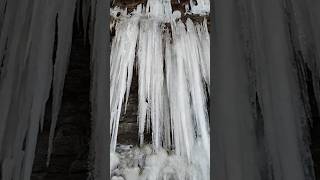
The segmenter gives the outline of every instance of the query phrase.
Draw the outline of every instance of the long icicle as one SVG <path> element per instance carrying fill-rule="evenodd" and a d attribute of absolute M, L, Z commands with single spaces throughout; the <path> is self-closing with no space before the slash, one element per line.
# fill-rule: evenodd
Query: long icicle
<path fill-rule="evenodd" d="M 6 180 L 29 180 L 31 175 L 32 167 L 37 140 L 38 133 L 43 122 L 45 106 L 50 92 L 53 70 L 52 58 L 54 43 L 55 26 L 56 16 L 72 2 L 56 1 L 40 1 L 36 0 L 28 1 L 5 1 L 5 11 L 1 11 L 1 30 L 0 42 L 2 62 L 3 66 L 1 70 L 0 81 L 0 96 L 1 100 L 0 115 L 0 151 L 1 173 L 1 179 Z M 59 21 L 59 27 L 70 27 L 71 22 Z"/>
<path fill-rule="evenodd" d="M 111 142 L 111 150 L 115 151 L 118 132 L 119 121 L 120 119 L 120 114 L 122 110 L 122 106 L 123 102 L 127 103 L 128 98 L 130 89 L 133 71 L 134 62 L 135 58 L 136 45 L 138 33 L 138 20 L 133 20 L 131 21 L 120 22 L 116 26 L 116 35 L 113 40 L 111 53 L 110 60 L 110 81 L 111 79 L 110 96 L 111 100 L 110 104 L 111 110 L 110 108 L 111 115 L 110 120 Z"/>
<path fill-rule="evenodd" d="M 65 77 L 67 70 L 69 62 L 69 57 L 71 49 L 72 34 L 73 26 L 73 22 L 75 7 L 75 0 L 64 2 L 65 4 L 58 14 L 58 36 L 56 56 L 54 67 L 53 78 L 53 90 L 52 95 L 53 93 L 52 112 L 51 125 L 50 129 L 49 142 L 47 160 L 47 167 L 49 164 L 53 146 L 53 139 L 55 134 L 55 130 L 57 122 L 60 109 L 63 91 Z"/>

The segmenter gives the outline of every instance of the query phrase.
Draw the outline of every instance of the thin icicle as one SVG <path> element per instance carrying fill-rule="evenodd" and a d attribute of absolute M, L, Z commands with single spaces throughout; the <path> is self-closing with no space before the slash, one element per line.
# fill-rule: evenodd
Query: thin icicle
<path fill-rule="evenodd" d="M 1 173 L 1 180 L 29 180 L 31 175 L 34 156 L 38 133 L 43 122 L 45 106 L 48 99 L 51 86 L 53 65 L 52 58 L 54 43 L 55 27 L 56 15 L 61 9 L 65 8 L 67 3 L 61 4 L 65 1 L 26 1 L 11 1 L 6 3 L 6 11 L 2 25 L 0 41 L 1 53 L 1 57 L 4 57 L 4 65 L 0 77 L 0 105 L 0 151 Z M 63 27 L 69 22 L 61 22 L 60 26 Z M 4 49 L 6 49 L 5 55 L 2 54 Z"/>
<path fill-rule="evenodd" d="M 59 10 L 58 15 L 57 13 L 58 19 L 58 36 L 56 56 L 54 67 L 53 87 L 52 86 L 53 90 L 52 114 L 50 131 L 48 152 L 47 165 L 48 167 L 50 160 L 50 156 L 52 152 L 54 135 L 60 109 L 61 102 L 63 93 L 64 81 L 68 66 L 69 62 L 69 57 L 71 49 L 72 34 L 73 26 L 73 22 L 75 7 L 75 0 L 69 1 L 63 1 L 63 9 Z"/>
<path fill-rule="evenodd" d="M 123 31 L 129 31 L 126 27 L 118 24 L 136 23 L 139 31 L 136 58 L 138 73 L 138 102 L 139 100 L 138 111 L 139 140 L 141 149 L 145 146 L 144 134 L 151 132 L 152 136 L 152 148 L 154 155 L 148 155 L 144 172 L 139 177 L 136 167 L 129 169 L 124 169 L 124 173 L 128 176 L 143 180 L 148 179 L 171 178 L 182 180 L 190 179 L 195 180 L 199 179 L 208 180 L 210 164 L 209 144 L 209 120 L 206 106 L 207 102 L 206 88 L 209 84 L 210 62 L 209 49 L 210 44 L 206 20 L 201 24 L 194 25 L 189 18 L 186 27 L 181 20 L 175 21 L 181 17 L 181 13 L 177 11 L 172 13 L 171 6 L 167 1 L 149 0 L 145 9 L 139 6 L 138 15 L 132 14 L 124 14 L 121 9 L 115 8 L 111 11 L 113 16 L 121 12 L 120 17 L 115 17 L 118 21 L 115 29 L 116 35 L 113 40 L 111 56 L 111 79 L 112 83 L 111 92 L 111 108 L 117 108 L 122 105 L 126 88 L 131 84 L 131 76 L 120 81 L 121 71 L 127 72 L 127 66 L 124 62 L 120 69 L 113 67 L 120 67 L 121 59 L 115 61 L 116 56 L 128 58 L 127 52 L 131 52 L 130 40 L 125 47 L 118 43 L 120 38 L 127 38 Z M 111 118 L 112 136 L 116 136 L 119 122 Z M 161 163 L 169 163 L 174 160 L 178 161 L 169 166 L 176 169 L 176 164 L 183 169 L 170 171 Z M 122 82 L 122 86 L 115 95 L 114 84 Z M 112 137 L 112 151 L 116 144 L 116 137 Z M 167 156 L 164 151 L 172 152 L 172 156 Z M 115 112 L 119 113 L 117 119 L 120 118 L 121 108 Z M 166 27 L 165 23 L 171 24 L 170 30 Z M 136 28 L 130 28 L 130 33 L 135 32 Z M 200 153 L 199 156 L 193 156 L 195 152 Z M 188 169 L 193 173 L 189 174 Z M 157 166 L 155 162 L 160 162 Z"/>
<path fill-rule="evenodd" d="M 163 119 L 163 108 L 164 86 L 163 68 L 162 43 L 162 36 L 160 23 L 157 21 L 147 21 L 142 20 L 140 23 L 139 46 L 138 52 L 139 84 L 139 126 L 140 144 L 143 143 L 143 136 L 146 123 L 147 127 L 146 128 L 148 132 L 150 129 L 150 124 L 152 124 L 152 137 L 155 150 L 160 148 L 161 138 L 162 133 L 161 130 Z"/>
<path fill-rule="evenodd" d="M 209 119 L 207 109 L 207 100 L 204 86 L 203 82 L 201 75 L 201 68 L 207 70 L 203 63 L 205 59 L 201 59 L 202 49 L 199 41 L 197 41 L 198 38 L 196 33 L 195 28 L 191 20 L 187 19 L 187 30 L 188 36 L 184 39 L 186 40 L 185 44 L 190 44 L 185 49 L 187 59 L 185 63 L 186 73 L 187 78 L 189 83 L 188 88 L 190 92 L 192 101 L 192 105 L 194 117 L 196 124 L 197 129 L 197 133 L 201 140 L 207 155 L 209 160 L 210 154 L 210 150 L 209 127 Z M 204 78 L 208 78 L 208 74 L 207 76 L 203 77 Z"/>
<path fill-rule="evenodd" d="M 128 98 L 131 84 L 135 55 L 136 45 L 138 33 L 138 21 L 133 19 L 134 20 L 121 22 L 116 25 L 116 35 L 113 40 L 111 53 L 110 60 L 110 78 L 111 82 L 110 93 L 110 97 L 111 99 L 110 104 L 111 110 L 110 108 L 111 116 L 110 120 L 111 143 L 111 150 L 115 151 L 116 144 L 121 110 L 123 102 L 127 103 Z"/>
<path fill-rule="evenodd" d="M 210 85 L 210 38 L 207 26 L 207 20 L 205 17 L 204 20 L 202 24 L 197 24 L 196 26 L 196 30 L 198 34 L 198 38 L 200 45 L 197 46 L 198 51 L 200 51 L 199 54 L 200 56 L 199 63 L 201 67 L 201 71 L 203 78 L 208 86 Z"/>

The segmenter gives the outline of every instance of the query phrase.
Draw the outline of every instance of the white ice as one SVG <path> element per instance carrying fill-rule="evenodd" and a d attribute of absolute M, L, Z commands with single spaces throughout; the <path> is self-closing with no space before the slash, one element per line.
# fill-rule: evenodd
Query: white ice
<path fill-rule="evenodd" d="M 179 20 L 182 14 L 178 11 L 172 12 L 171 6 L 168 1 L 150 0 L 145 8 L 140 6 L 135 12 L 127 15 L 120 14 L 115 23 L 116 34 L 113 40 L 111 56 L 111 106 L 112 110 L 111 119 L 111 152 L 116 153 L 117 136 L 122 105 L 126 105 L 126 99 L 129 94 L 134 63 L 137 65 L 138 78 L 138 96 L 139 100 L 138 111 L 138 120 L 139 130 L 138 135 L 141 149 L 136 149 L 147 159 L 139 166 L 130 166 L 122 167 L 124 162 L 120 160 L 117 179 L 121 175 L 125 178 L 141 180 L 146 179 L 152 180 L 173 178 L 178 180 L 195 179 L 209 180 L 210 158 L 210 136 L 209 119 L 207 109 L 208 94 L 206 89 L 209 85 L 210 63 L 210 42 L 206 19 L 201 23 L 194 24 L 191 19 L 187 19 L 186 24 Z M 144 137 L 147 132 L 152 132 L 152 149 L 151 154 L 146 154 L 143 149 L 145 145 Z M 110 15 L 123 11 L 116 7 Z M 139 153 L 132 156 L 139 159 Z"/>

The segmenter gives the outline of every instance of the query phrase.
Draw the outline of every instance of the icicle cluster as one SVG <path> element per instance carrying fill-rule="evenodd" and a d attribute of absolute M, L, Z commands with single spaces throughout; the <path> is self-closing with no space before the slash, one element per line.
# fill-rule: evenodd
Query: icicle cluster
<path fill-rule="evenodd" d="M 172 170 L 179 180 L 192 179 L 209 179 L 210 155 L 209 121 L 207 107 L 210 68 L 210 40 L 206 20 L 201 24 L 195 24 L 189 18 L 185 25 L 179 18 L 179 12 L 172 13 L 171 6 L 167 1 L 149 0 L 145 9 L 140 5 L 131 15 L 127 15 L 125 11 L 115 8 L 111 11 L 111 15 L 122 13 L 115 24 L 115 36 L 112 43 L 111 58 L 111 91 L 110 95 L 111 99 L 111 150 L 113 155 L 116 148 L 120 115 L 123 111 L 122 103 L 126 106 L 129 94 L 134 64 L 137 64 L 139 83 L 138 94 L 139 98 L 138 117 L 140 147 L 144 146 L 144 135 L 150 131 L 152 135 L 152 149 L 155 154 L 150 157 L 150 163 L 145 166 L 151 168 L 153 173 L 147 171 L 138 179 L 153 179 L 171 177 L 165 171 L 165 164 L 174 162 L 175 156 L 180 163 L 171 166 L 185 166 L 184 171 Z M 185 171 L 189 168 L 196 172 L 194 176 Z M 173 153 L 172 156 L 164 153 L 164 149 Z M 160 165 L 153 164 L 158 160 L 164 163 Z M 169 23 L 170 27 L 166 27 L 165 22 Z M 195 153 L 200 154 L 195 158 Z"/>
<path fill-rule="evenodd" d="M 107 24 L 105 20 L 107 16 L 107 2 L 103 0 L 54 0 L 2 0 L 0 4 L 0 108 L 0 152 L 1 180 L 29 180 L 31 175 L 38 133 L 43 126 L 45 107 L 49 97 L 50 89 L 52 89 L 52 118 L 50 131 L 47 166 L 49 164 L 58 116 L 60 107 L 65 75 L 67 70 L 71 45 L 74 15 L 78 15 L 77 19 L 82 18 L 84 32 L 89 29 L 89 39 L 92 46 L 92 79 L 91 94 L 92 116 L 92 139 L 91 143 L 92 169 L 92 178 L 98 180 L 107 180 L 107 173 L 105 169 L 108 165 L 107 156 L 109 156 L 107 149 L 108 139 L 103 135 L 108 134 L 107 121 L 108 98 L 107 93 L 107 83 L 104 79 L 107 75 L 107 64 L 105 60 L 107 56 Z"/>
<path fill-rule="evenodd" d="M 53 134 L 61 99 L 61 93 L 63 86 L 64 78 L 69 57 L 71 43 L 73 18 L 75 6 L 75 0 L 65 1 L 61 0 L 53 1 L 5 0 L 0 2 L 0 28 L 1 32 L 0 41 L 0 55 L 1 59 L 0 78 L 0 150 L 1 180 L 30 180 L 38 133 L 43 125 L 45 107 L 49 94 L 52 82 L 53 92 L 53 111 L 52 134 Z M 56 33 L 57 48 L 55 53 L 53 50 L 55 38 Z M 52 142 L 52 135 L 49 140 Z M 52 54 L 56 54 L 55 59 Z"/>
<path fill-rule="evenodd" d="M 214 94 L 213 109 L 213 154 L 214 159 L 213 163 L 214 179 L 235 180 L 262 180 L 266 179 L 281 180 L 311 180 L 315 179 L 314 175 L 313 164 L 309 147 L 309 120 L 319 116 L 319 51 L 319 31 L 319 2 L 314 1 L 286 0 L 238 1 L 225 0 L 227 1 L 215 1 L 215 27 L 213 43 L 214 50 L 213 57 L 213 90 Z"/>
<path fill-rule="evenodd" d="M 111 143 L 111 150 L 114 151 L 116 146 L 117 135 L 120 115 L 122 108 L 123 101 L 127 102 L 128 99 L 132 76 L 135 57 L 135 51 L 138 34 L 138 19 L 132 19 L 131 21 L 127 20 L 117 23 L 116 28 L 116 35 L 113 40 L 112 44 L 112 48 L 110 58 L 110 78 L 111 82 L 110 93 L 110 105 L 111 109 L 110 114 L 111 114 L 110 121 L 110 131 L 116 136 L 112 136 Z"/>

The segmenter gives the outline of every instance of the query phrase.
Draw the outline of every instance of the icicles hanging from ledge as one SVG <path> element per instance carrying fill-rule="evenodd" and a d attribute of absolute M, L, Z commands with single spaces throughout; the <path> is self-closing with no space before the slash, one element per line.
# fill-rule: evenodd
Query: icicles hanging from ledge
<path fill-rule="evenodd" d="M 155 150 L 158 150 L 161 146 L 162 122 L 165 121 L 164 113 L 166 113 L 164 105 L 164 76 L 163 67 L 164 69 L 163 58 L 162 33 L 161 26 L 160 22 L 156 20 L 150 20 L 146 19 L 140 21 L 140 27 L 138 49 L 137 53 L 138 57 L 137 64 L 138 62 L 139 90 L 139 107 L 138 111 L 139 133 L 140 140 L 141 146 L 144 142 L 143 137 L 145 126 L 148 132 L 151 130 L 152 132 L 152 140 Z"/>
<path fill-rule="evenodd" d="M 285 180 L 315 180 L 312 158 L 310 151 L 309 123 L 310 117 L 319 120 L 319 71 L 319 30 L 318 21 L 314 23 L 314 19 L 319 13 L 313 12 L 314 8 L 319 8 L 319 2 L 292 0 L 281 1 L 277 0 L 247 1 L 217 0 L 215 4 L 215 28 L 213 44 L 215 50 L 213 54 L 214 109 L 213 114 L 214 122 L 213 137 L 214 179 L 237 180 L 262 180 L 266 179 Z"/>
<path fill-rule="evenodd" d="M 121 21 L 115 25 L 116 34 L 113 40 L 110 58 L 110 96 L 110 111 L 111 115 L 110 120 L 110 130 L 112 135 L 111 142 L 111 150 L 115 152 L 116 145 L 118 128 L 120 117 L 122 110 L 122 105 L 125 100 L 125 106 L 128 100 L 130 89 L 133 71 L 138 33 L 138 19 L 132 18 L 134 19 Z"/>
<path fill-rule="evenodd" d="M 206 59 L 202 59 L 201 57 L 208 52 L 205 52 L 206 49 L 202 49 L 198 34 L 194 26 L 193 22 L 188 18 L 186 22 L 186 27 L 187 31 L 185 33 L 185 28 L 180 20 L 176 28 L 173 28 L 173 41 L 178 63 L 178 70 L 179 68 L 179 63 L 182 63 L 181 70 L 185 71 L 180 75 L 185 75 L 184 79 L 186 79 L 187 86 L 185 88 L 188 92 L 183 96 L 179 95 L 182 99 L 190 95 L 190 102 L 185 102 L 185 107 L 189 103 L 191 108 L 189 112 L 191 112 L 190 117 L 193 117 L 193 124 L 187 125 L 185 126 L 190 128 L 187 132 L 191 135 L 193 130 L 197 138 L 193 137 L 196 141 L 200 141 L 206 153 L 206 156 L 209 160 L 210 154 L 209 123 L 209 119 L 207 109 L 207 96 L 205 88 L 205 79 L 201 75 L 201 71 L 205 71 L 209 69 L 200 69 L 205 67 Z M 188 108 L 184 107 L 186 108 L 181 108 L 182 112 L 179 113 L 186 115 Z M 175 83 L 176 87 L 174 89 L 180 88 L 184 86 L 177 83 Z M 186 118 L 181 118 L 182 122 L 184 122 Z M 180 94 L 178 90 L 177 95 Z M 173 109 L 169 112 L 171 112 L 175 109 Z"/>
<path fill-rule="evenodd" d="M 53 70 L 58 75 L 55 82 L 64 80 L 64 74 L 62 70 L 66 68 L 66 63 L 57 66 L 54 70 L 53 63 L 55 27 L 58 26 L 58 51 L 57 62 L 66 62 L 68 58 L 69 52 L 73 18 L 73 11 L 75 7 L 75 0 L 67 1 L 59 0 L 55 1 L 23 0 L 14 0 L 10 1 L 2 1 L 0 15 L 1 20 L 0 53 L 3 65 L 0 76 L 0 154 L 1 180 L 29 180 L 31 175 L 32 168 L 38 133 L 43 123 L 44 113 L 46 103 L 49 96 L 53 74 Z M 64 82 L 60 83 L 54 83 L 55 88 L 60 89 Z M 68 36 L 68 38 L 60 39 L 64 36 Z M 54 109 L 59 109 L 57 105 Z M 59 96 L 62 94 L 55 94 Z"/>
<path fill-rule="evenodd" d="M 47 166 L 49 165 L 51 153 L 52 153 L 54 135 L 60 109 L 63 92 L 64 82 L 69 62 L 69 57 L 71 49 L 72 34 L 74 17 L 75 5 L 76 0 L 72 0 L 68 2 L 64 2 L 64 6 L 60 9 L 57 16 L 57 20 L 58 32 L 56 32 L 58 37 L 57 42 L 56 59 L 55 59 L 52 84 L 52 92 L 53 96 L 52 109 L 52 114 L 49 141 L 48 153 Z"/>
<path fill-rule="evenodd" d="M 138 118 L 139 131 L 137 135 L 141 148 L 147 145 L 143 138 L 146 134 L 151 133 L 152 139 L 152 153 L 146 155 L 145 169 L 137 179 L 172 178 L 182 180 L 190 179 L 195 180 L 201 179 L 209 180 L 210 159 L 209 120 L 207 109 L 208 97 L 207 89 L 209 85 L 210 63 L 210 42 L 206 19 L 201 23 L 194 23 L 189 19 L 184 23 L 179 19 L 181 14 L 176 11 L 172 13 L 171 6 L 167 1 L 149 0 L 146 7 L 139 6 L 132 14 L 126 14 L 126 12 L 115 7 L 111 12 L 115 19 L 115 36 L 112 43 L 111 62 L 111 140 L 111 149 L 113 157 L 121 156 L 121 154 L 115 154 L 120 115 L 126 111 L 122 109 L 122 103 L 126 106 L 126 99 L 129 93 L 132 75 L 132 71 L 135 60 L 139 79 L 138 83 L 139 87 L 138 94 L 139 101 Z M 124 176 L 133 176 L 139 167 L 129 168 L 122 169 Z M 165 167 L 165 163 L 174 170 L 168 171 Z M 113 164 L 121 163 L 117 157 Z M 175 168 L 179 166 L 184 167 L 182 171 Z M 155 165 L 156 161 L 161 161 L 160 165 Z M 193 174 L 188 173 L 189 169 Z M 141 149 L 141 153 L 146 153 Z"/>

